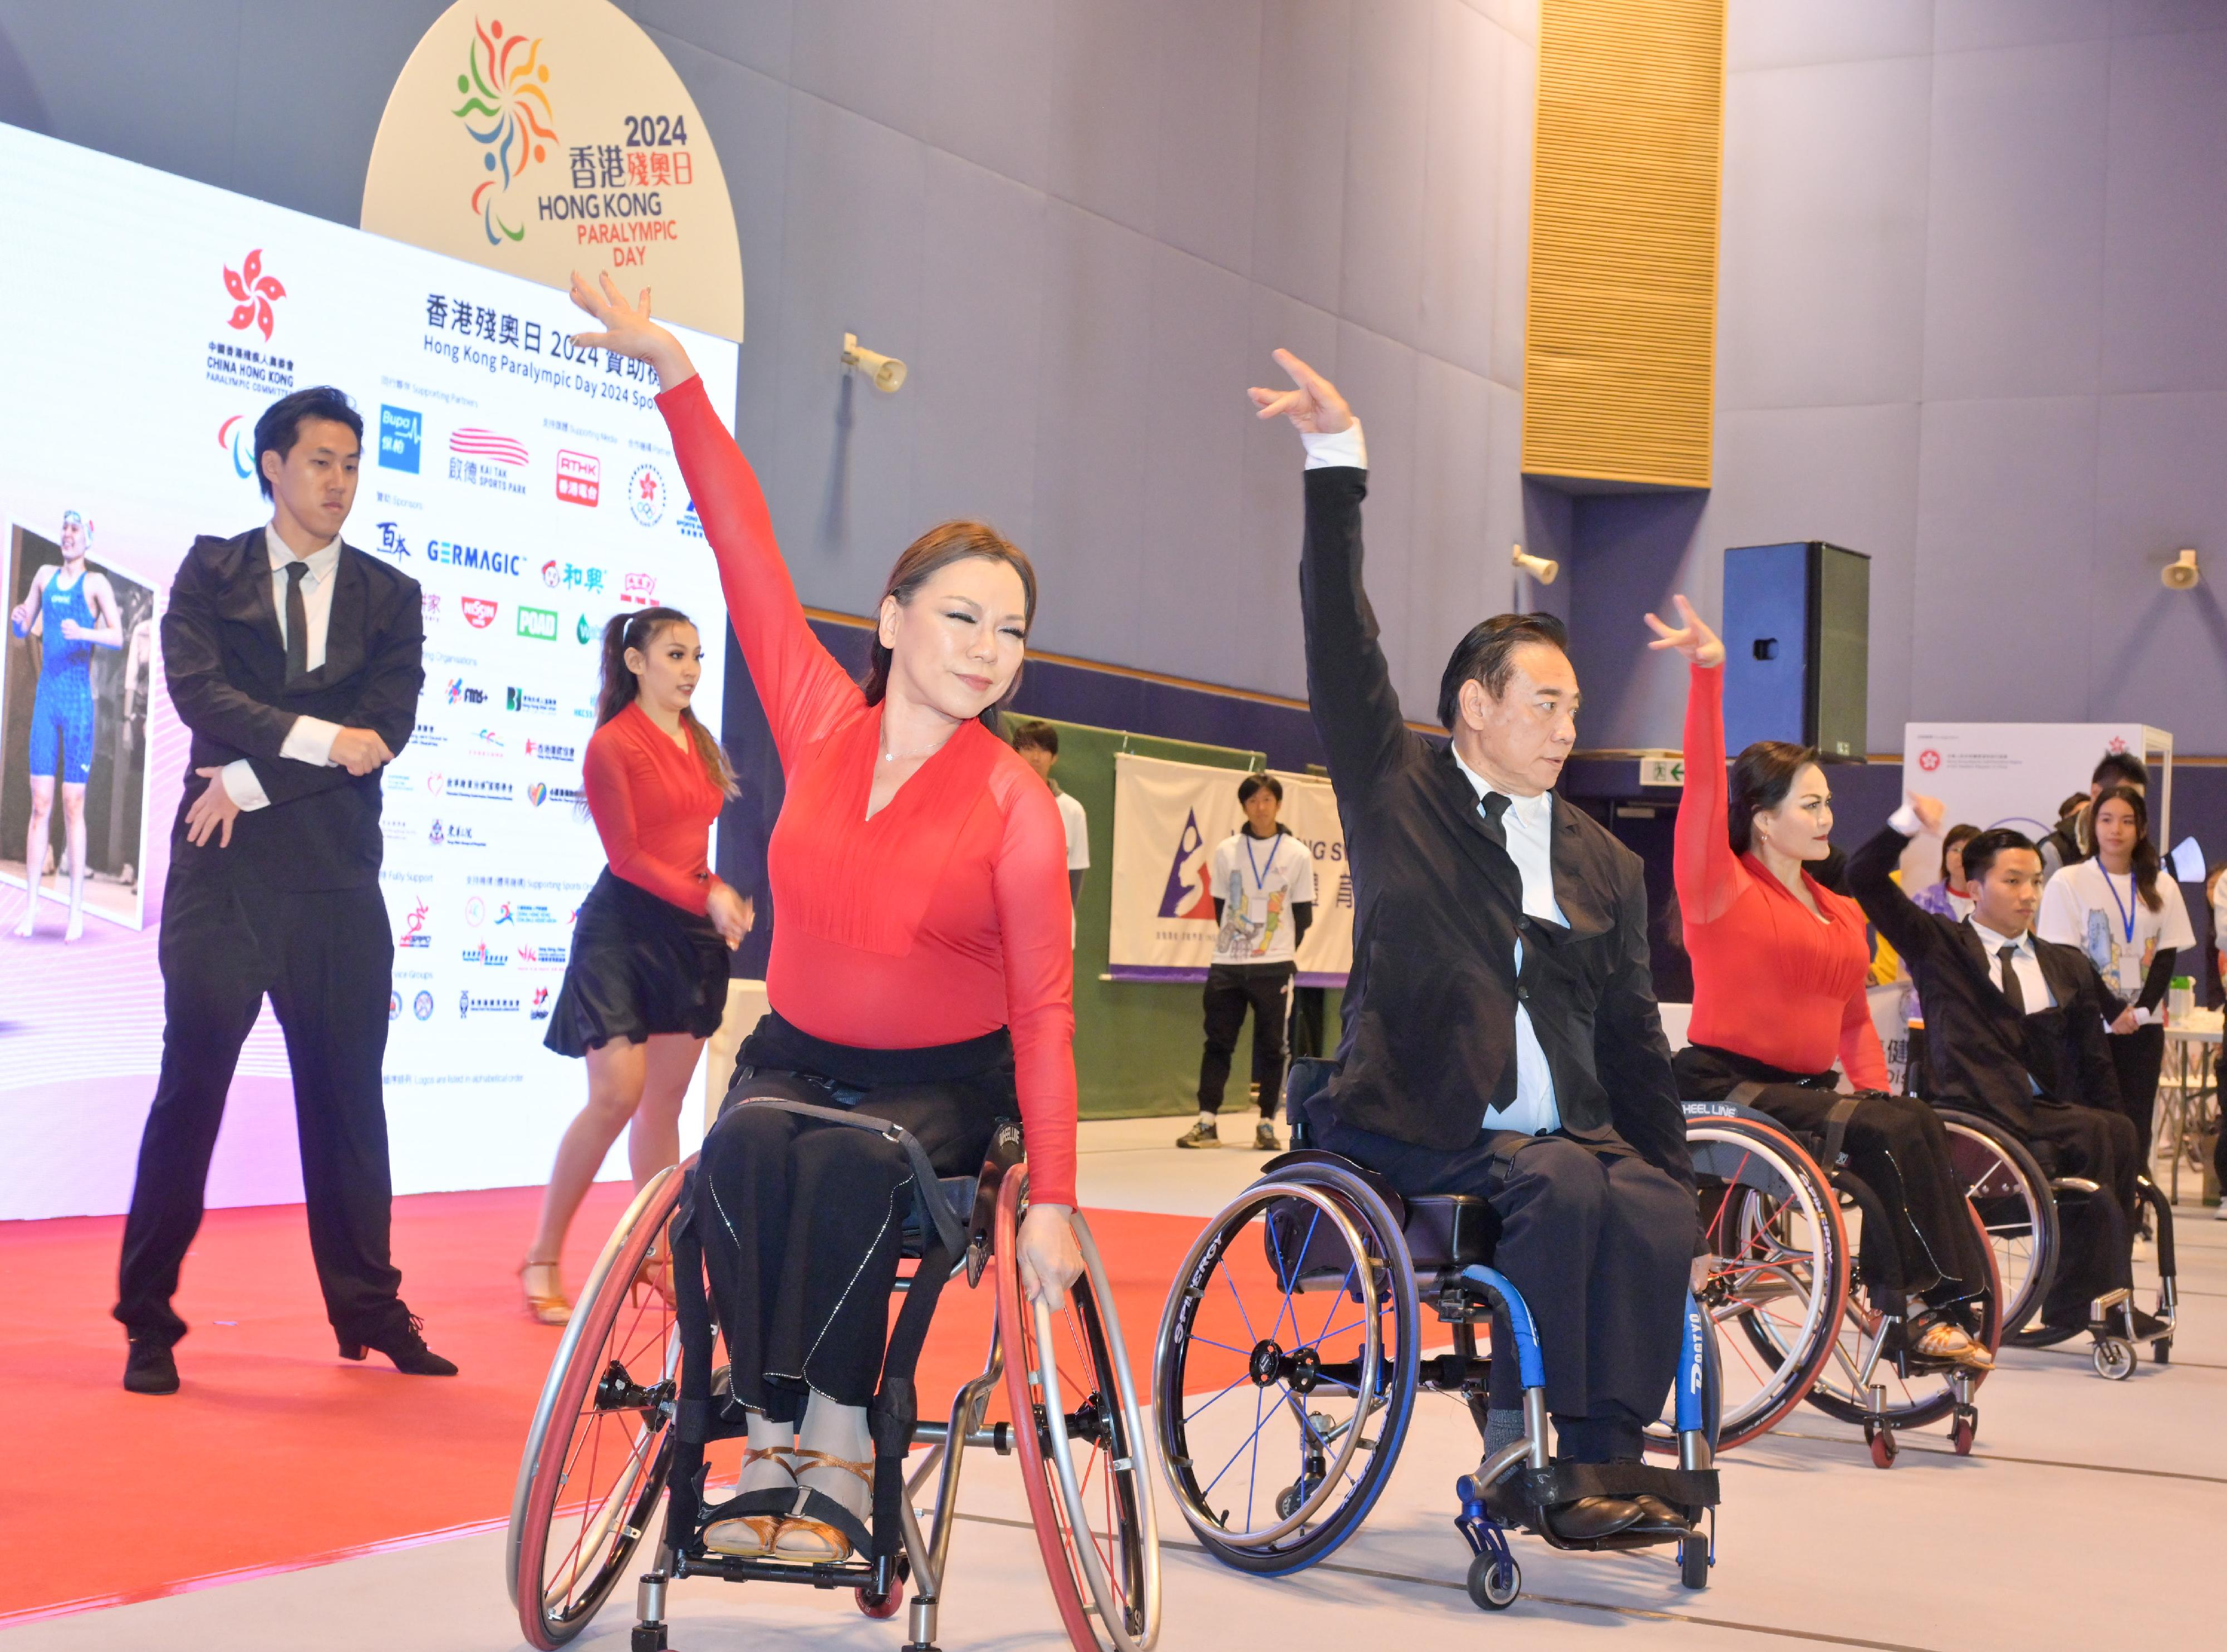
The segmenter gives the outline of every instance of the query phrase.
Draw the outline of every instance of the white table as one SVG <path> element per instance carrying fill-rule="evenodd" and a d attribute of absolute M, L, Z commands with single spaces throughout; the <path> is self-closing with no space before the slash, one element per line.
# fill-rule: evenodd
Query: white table
<path fill-rule="evenodd" d="M 2180 1174 L 2184 1163 L 2203 1176 L 2199 1145 L 2208 1118 L 2217 1126 L 2219 1108 L 2218 1057 L 2224 1035 L 2220 1030 L 2167 1026 L 2164 1077 L 2158 1094 L 2161 1114 L 2156 1139 L 2171 1158 L 2168 1198 L 2178 1203 Z"/>

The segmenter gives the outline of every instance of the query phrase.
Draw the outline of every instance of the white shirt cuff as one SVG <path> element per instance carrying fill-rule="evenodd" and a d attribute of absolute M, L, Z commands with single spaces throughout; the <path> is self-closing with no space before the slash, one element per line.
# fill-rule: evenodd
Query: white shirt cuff
<path fill-rule="evenodd" d="M 281 757 L 319 767 L 332 766 L 331 748 L 342 725 L 312 717 L 297 717 L 281 745 Z"/>
<path fill-rule="evenodd" d="M 1367 469 L 1367 458 L 1362 425 L 1356 418 L 1341 431 L 1330 434 L 1300 433 L 1306 450 L 1305 469 L 1341 467 Z"/>
<path fill-rule="evenodd" d="M 1906 838 L 1915 838 L 1924 834 L 1924 828 L 1914 809 L 1906 803 L 1889 817 L 1887 824 L 1894 831 Z"/>
<path fill-rule="evenodd" d="M 233 803 L 243 812 L 250 812 L 267 807 L 270 800 L 247 759 L 240 759 L 224 766 L 219 778 Z"/>

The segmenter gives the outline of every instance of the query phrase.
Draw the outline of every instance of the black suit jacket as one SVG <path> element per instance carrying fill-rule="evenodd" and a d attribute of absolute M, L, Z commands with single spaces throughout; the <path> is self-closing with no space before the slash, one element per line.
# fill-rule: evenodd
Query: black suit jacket
<path fill-rule="evenodd" d="M 1522 915 L 1521 875 L 1450 750 L 1406 728 L 1362 583 L 1361 515 L 1367 473 L 1356 468 L 1305 471 L 1306 520 L 1301 577 L 1311 709 L 1326 747 L 1346 836 L 1356 900 L 1355 959 L 1344 1000 L 1341 1069 L 1327 1094 L 1345 1122 L 1398 1140 L 1452 1151 L 1469 1145 L 1516 1096 L 1515 1007 L 1521 998 L 1548 1060 L 1565 1129 L 1596 1141 L 1617 1139 L 1689 1186 L 1691 1161 L 1649 969 L 1643 864 L 1587 814 L 1555 801 L 1550 863 L 1567 928 Z M 1513 962 L 1519 931 L 1524 941 L 1521 979 Z"/>
<path fill-rule="evenodd" d="M 1986 1112 L 2020 1132 L 2031 1128 L 2035 1107 L 2071 1103 L 2118 1111 L 2116 1074 L 2105 1039 L 2105 1024 L 2122 1007 L 2082 950 L 2033 938 L 2037 960 L 2056 1004 L 2052 1009 L 2020 1017 L 1998 985 L 1998 964 L 1970 923 L 1917 908 L 1892 877 L 1909 839 L 1887 826 L 1850 858 L 1847 881 L 1867 916 L 1909 964 L 1925 1012 L 1929 1099 Z"/>
<path fill-rule="evenodd" d="M 199 537 L 178 569 L 161 627 L 165 678 L 173 703 L 193 737 L 184 794 L 172 833 L 173 868 L 179 875 L 251 877 L 267 887 L 295 891 L 375 885 L 381 861 L 381 771 L 354 778 L 343 768 L 315 766 L 280 757 L 280 749 L 297 717 L 306 715 L 374 731 L 399 755 L 413 730 L 422 682 L 423 619 L 418 584 L 344 542 L 336 567 L 324 664 L 290 692 L 265 534 L 260 527 L 230 539 Z M 186 812 L 206 783 L 195 770 L 249 760 L 271 805 L 239 816 L 227 847 L 188 845 L 183 831 Z"/>

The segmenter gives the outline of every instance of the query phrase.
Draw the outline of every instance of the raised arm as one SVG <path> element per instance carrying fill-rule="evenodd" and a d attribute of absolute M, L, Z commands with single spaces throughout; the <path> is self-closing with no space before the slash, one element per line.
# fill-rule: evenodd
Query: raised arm
<path fill-rule="evenodd" d="M 1911 805 L 1853 854 L 1848 864 L 1849 890 L 1881 935 L 1910 962 L 1914 973 L 1918 962 L 1932 956 L 1939 946 L 1940 927 L 1934 917 L 1917 906 L 1893 877 L 1903 851 L 1917 833 L 1897 826 L 1921 826 L 1937 834 L 1943 811 L 1938 800 L 1912 795 Z"/>
<path fill-rule="evenodd" d="M 1016 1088 L 1027 1146 L 1031 1204 L 1075 1206 L 1077 1090 L 1074 1056 L 1072 909 L 1068 899 L 1064 830 L 1056 802 L 1034 777 L 1016 765 L 992 777 L 992 792 L 1003 812 L 1003 838 L 993 872 L 993 894 L 1005 983 L 1008 1024 L 1014 1046 Z"/>
<path fill-rule="evenodd" d="M 1732 851 L 1727 831 L 1727 786 L 1722 713 L 1723 646 L 1681 594 L 1673 597 L 1682 624 L 1674 629 L 1650 611 L 1643 619 L 1657 635 L 1650 649 L 1675 649 L 1689 661 L 1689 682 L 1683 742 L 1684 782 L 1675 828 L 1674 877 L 1686 923 L 1703 925 L 1724 915 L 1745 888 L 1749 875 Z"/>
<path fill-rule="evenodd" d="M 1288 418 L 1309 449 L 1305 480 L 1305 513 L 1300 584 L 1311 711 L 1327 749 L 1333 781 L 1342 788 L 1365 783 L 1391 766 L 1409 737 L 1379 639 L 1379 628 L 1362 584 L 1361 506 L 1367 492 L 1366 456 L 1358 424 L 1334 386 L 1290 352 L 1279 349 L 1274 357 L 1295 382 L 1285 392 L 1256 387 L 1248 391 L 1261 418 Z"/>
<path fill-rule="evenodd" d="M 576 335 L 577 343 L 647 361 L 657 373 L 663 389 L 657 400 L 673 437 L 675 456 L 718 562 L 729 616 L 787 769 L 797 750 L 820 737 L 860 700 L 860 691 L 812 633 L 776 541 L 762 489 L 750 466 L 713 408 L 699 377 L 678 340 L 651 320 L 648 290 L 629 307 L 605 274 L 594 290 L 576 273 L 571 295 L 604 329 Z"/>

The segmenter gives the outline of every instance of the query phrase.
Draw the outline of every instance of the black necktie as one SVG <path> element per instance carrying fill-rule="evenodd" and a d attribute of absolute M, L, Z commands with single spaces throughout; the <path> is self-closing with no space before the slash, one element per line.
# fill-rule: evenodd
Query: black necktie
<path fill-rule="evenodd" d="M 2021 983 L 2013 965 L 2019 948 L 2014 943 L 1998 948 L 1998 955 L 2000 960 L 2000 988 L 2013 1012 L 2022 1017 L 2026 1012 Z"/>
<path fill-rule="evenodd" d="M 1480 800 L 1489 832 L 1496 841 L 1505 844 L 1505 828 L 1503 818 L 1512 800 L 1508 795 L 1488 790 L 1483 794 Z"/>
<path fill-rule="evenodd" d="M 285 564 L 284 571 L 288 582 L 286 598 L 286 682 L 290 688 L 308 674 L 308 622 L 302 583 L 308 571 L 306 562 L 297 558 Z"/>

